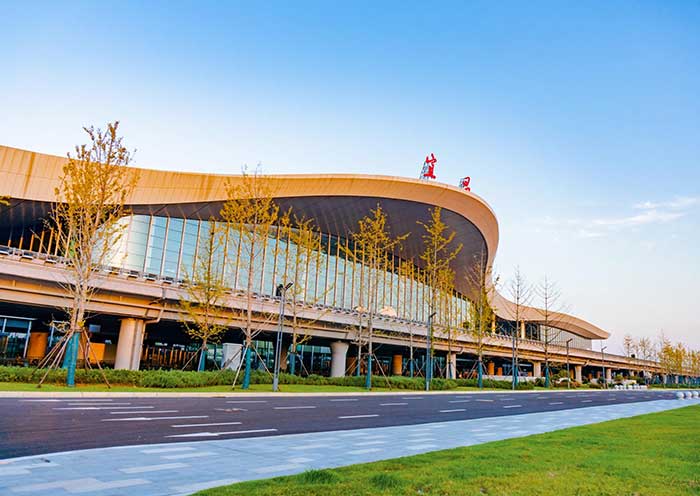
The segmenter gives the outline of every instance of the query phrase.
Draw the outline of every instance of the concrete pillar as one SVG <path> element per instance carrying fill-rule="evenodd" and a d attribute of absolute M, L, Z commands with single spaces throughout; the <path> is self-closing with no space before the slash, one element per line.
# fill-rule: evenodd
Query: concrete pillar
<path fill-rule="evenodd" d="M 402 375 L 403 367 L 403 356 L 400 354 L 395 354 L 397 355 L 393 355 L 392 362 L 392 375 L 394 375 L 398 376 Z"/>
<path fill-rule="evenodd" d="M 499 376 L 503 376 L 503 368 L 498 366 L 496 375 Z"/>
<path fill-rule="evenodd" d="M 541 362 L 532 362 L 533 364 L 533 377 L 538 378 L 542 377 L 541 366 Z"/>
<path fill-rule="evenodd" d="M 612 380 L 612 372 L 610 368 L 606 368 L 605 373 L 605 378 L 606 382 L 611 382 Z"/>
<path fill-rule="evenodd" d="M 447 365 L 447 379 L 454 379 L 456 376 L 456 360 L 457 356 L 456 353 L 448 353 L 446 357 Z"/>
<path fill-rule="evenodd" d="M 487 374 L 490 375 L 495 375 L 495 366 L 494 362 L 489 362 L 487 365 Z"/>
<path fill-rule="evenodd" d="M 120 328 L 114 369 L 139 370 L 145 326 L 143 319 L 127 318 L 122 320 Z"/>
<path fill-rule="evenodd" d="M 237 370 L 243 358 L 242 353 L 243 345 L 236 343 L 222 343 L 222 367 L 233 370 Z"/>
<path fill-rule="evenodd" d="M 345 375 L 346 365 L 346 357 L 349 346 L 349 344 L 341 341 L 335 341 L 330 344 L 332 354 L 331 361 L 331 377 L 342 377 Z"/>
<path fill-rule="evenodd" d="M 580 365 L 576 365 L 574 366 L 575 380 L 577 382 L 582 383 L 582 366 Z"/>
<path fill-rule="evenodd" d="M 523 340 L 525 339 L 525 324 L 524 320 L 521 321 L 520 332 L 520 339 Z"/>

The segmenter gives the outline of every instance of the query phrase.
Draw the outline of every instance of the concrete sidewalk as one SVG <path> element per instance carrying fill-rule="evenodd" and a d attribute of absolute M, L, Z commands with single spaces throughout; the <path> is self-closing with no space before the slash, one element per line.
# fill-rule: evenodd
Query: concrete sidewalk
<path fill-rule="evenodd" d="M 185 495 L 202 489 L 241 481 L 293 474 L 312 469 L 322 469 L 399 457 L 523 436 L 700 404 L 700 399 L 663 400 L 509 416 L 415 425 L 252 438 L 107 448 L 42 455 L 0 461 L 0 494 L 35 495 L 50 493 L 55 496 L 81 494 L 147 496 Z"/>

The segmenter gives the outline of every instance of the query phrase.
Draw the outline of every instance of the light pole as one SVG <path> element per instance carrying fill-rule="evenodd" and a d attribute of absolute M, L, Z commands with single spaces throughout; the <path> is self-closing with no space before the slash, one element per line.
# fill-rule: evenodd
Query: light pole
<path fill-rule="evenodd" d="M 571 388 L 570 387 L 570 373 L 569 354 L 569 350 L 570 342 L 574 339 L 572 338 L 571 338 L 566 341 L 566 349 L 567 369 L 567 389 Z"/>
<path fill-rule="evenodd" d="M 294 284 L 290 282 L 285 285 L 280 283 L 277 287 L 276 295 L 280 298 L 280 303 L 278 327 L 275 349 L 274 365 L 273 384 L 273 391 L 278 392 L 280 365 L 283 327 L 285 304 L 285 299 L 286 291 Z"/>
<path fill-rule="evenodd" d="M 604 351 L 608 348 L 605 346 L 601 347 L 602 361 L 603 380 L 606 390 L 608 387 L 606 375 L 605 358 L 605 356 Z"/>
<path fill-rule="evenodd" d="M 428 315 L 428 326 L 426 338 L 426 360 L 425 369 L 426 367 L 425 376 L 425 390 L 428 391 L 430 390 L 430 385 L 432 377 L 432 368 L 431 345 L 432 323 L 432 318 L 436 315 L 436 311 Z"/>
<path fill-rule="evenodd" d="M 518 380 L 517 371 L 518 367 L 517 358 L 517 344 L 519 328 L 519 323 L 516 319 L 512 336 L 512 362 L 511 366 L 512 370 L 512 390 L 516 389 L 518 384 Z"/>

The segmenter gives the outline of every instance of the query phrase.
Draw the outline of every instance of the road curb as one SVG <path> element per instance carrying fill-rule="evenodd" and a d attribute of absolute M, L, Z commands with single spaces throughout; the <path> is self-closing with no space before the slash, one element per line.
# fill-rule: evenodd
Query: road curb
<path fill-rule="evenodd" d="M 475 391 L 429 391 L 431 392 L 408 390 L 377 392 L 282 392 L 277 393 L 271 392 L 164 392 L 83 392 L 77 391 L 73 392 L 19 391 L 0 391 L 0 398 L 80 398 L 119 397 L 123 398 L 192 397 L 211 398 L 218 397 L 225 398 L 234 397 L 238 398 L 249 397 L 316 397 L 339 396 L 395 396 L 424 395 L 501 394 L 543 394 L 582 393 L 601 390 L 580 389 L 574 390 L 563 389 L 557 390 L 537 390 L 517 391 L 505 390 Z M 646 392 L 658 390 L 643 390 Z"/>

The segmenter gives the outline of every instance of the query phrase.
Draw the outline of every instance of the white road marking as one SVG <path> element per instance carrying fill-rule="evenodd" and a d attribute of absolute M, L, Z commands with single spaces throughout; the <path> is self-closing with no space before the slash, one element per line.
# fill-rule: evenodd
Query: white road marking
<path fill-rule="evenodd" d="M 181 447 L 173 447 L 157 448 L 151 449 L 141 450 L 142 453 L 147 454 L 153 454 L 173 452 L 184 451 L 192 451 L 197 448 L 191 447 L 187 447 L 183 446 Z"/>
<path fill-rule="evenodd" d="M 423 397 L 403 397 L 400 399 L 407 400 L 421 400 L 425 398 Z"/>
<path fill-rule="evenodd" d="M 213 432 L 202 432 L 185 434 L 164 436 L 167 438 L 183 438 L 206 437 L 217 437 L 225 435 L 233 435 L 254 433 L 271 432 L 276 432 L 278 429 L 256 429 L 252 430 L 235 431 Z"/>
<path fill-rule="evenodd" d="M 417 438 L 410 439 L 409 438 L 408 443 L 415 443 L 426 442 L 435 441 L 435 438 L 429 437 L 415 437 Z"/>
<path fill-rule="evenodd" d="M 351 402 L 358 401 L 358 399 L 332 399 L 328 401 L 335 402 Z"/>
<path fill-rule="evenodd" d="M 226 401 L 226 403 L 235 403 L 248 404 L 263 403 L 267 403 L 267 401 L 263 400 L 234 400 L 232 401 Z"/>
<path fill-rule="evenodd" d="M 119 470 L 124 473 L 129 474 L 133 474 L 151 472 L 159 471 L 164 470 L 171 470 L 181 468 L 185 468 L 190 465 L 183 463 L 169 463 L 167 464 L 149 465 L 132 467 L 124 468 Z"/>
<path fill-rule="evenodd" d="M 379 445 L 386 444 L 386 441 L 374 440 L 376 441 L 366 441 L 354 443 L 353 446 L 357 446 L 358 447 L 364 446 Z"/>
<path fill-rule="evenodd" d="M 181 424 L 171 425 L 171 427 L 176 428 L 199 427 L 217 426 L 228 425 L 240 425 L 242 422 L 222 422 L 218 423 L 210 423 L 188 424 Z"/>
<path fill-rule="evenodd" d="M 174 413 L 178 413 L 180 410 L 146 410 L 144 411 L 119 411 L 109 412 L 110 414 L 115 415 L 125 415 L 146 414 L 151 414 Z"/>
<path fill-rule="evenodd" d="M 165 455 L 160 458 L 173 460 L 178 459 L 194 458 L 205 457 L 215 455 L 215 452 L 196 452 L 192 453 L 185 453 L 170 455 Z"/>
<path fill-rule="evenodd" d="M 450 403 L 464 403 L 471 402 L 471 400 L 469 399 L 465 400 L 454 400 L 448 402 Z"/>
<path fill-rule="evenodd" d="M 379 452 L 383 450 L 379 448 L 367 448 L 369 449 L 365 449 L 349 451 L 346 453 L 353 455 L 357 455 L 370 453 Z"/>
<path fill-rule="evenodd" d="M 127 406 L 120 407 L 104 406 L 87 406 L 83 407 L 56 407 L 52 410 L 58 410 L 62 411 L 71 410 L 71 411 L 76 410 L 106 410 L 111 409 L 115 410 L 120 409 L 152 409 L 156 407 L 152 406 Z"/>
<path fill-rule="evenodd" d="M 522 405 L 504 405 L 503 408 L 517 408 L 522 407 Z"/>
<path fill-rule="evenodd" d="M 580 402 L 584 403 L 588 403 L 594 401 L 590 399 L 586 399 L 588 400 L 583 400 Z"/>
<path fill-rule="evenodd" d="M 288 461 L 295 464 L 312 462 L 315 459 L 303 457 L 293 457 L 295 458 L 290 458 Z"/>
<path fill-rule="evenodd" d="M 447 410 L 440 410 L 439 413 L 446 413 L 463 412 L 467 410 L 465 409 L 449 409 Z"/>
<path fill-rule="evenodd" d="M 474 401 L 481 402 L 492 402 L 495 400 L 489 399 L 477 399 Z"/>
<path fill-rule="evenodd" d="M 123 418 L 103 419 L 100 421 L 107 422 L 132 421 L 141 421 L 164 420 L 189 419 L 196 418 L 207 418 L 210 416 L 175 416 L 153 417 L 137 417 Z"/>
<path fill-rule="evenodd" d="M 377 417 L 380 415 L 376 414 L 365 414 L 367 415 L 362 415 L 344 416 L 340 416 L 337 418 L 342 419 L 347 419 L 366 418 Z"/>
<path fill-rule="evenodd" d="M 284 410 L 303 409 L 313 409 L 318 408 L 315 406 L 286 406 L 282 407 L 272 407 L 276 410 Z"/>
<path fill-rule="evenodd" d="M 383 403 L 379 405 L 381 406 L 404 406 L 409 404 L 404 402 L 400 402 L 398 403 Z"/>
<path fill-rule="evenodd" d="M 563 402 L 550 402 L 549 405 L 559 405 L 563 404 Z"/>
<path fill-rule="evenodd" d="M 67 403 L 68 406 L 118 406 L 131 405 L 131 403 L 121 403 L 103 402 L 87 403 L 81 402 L 78 402 L 74 403 Z"/>

